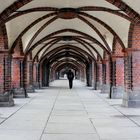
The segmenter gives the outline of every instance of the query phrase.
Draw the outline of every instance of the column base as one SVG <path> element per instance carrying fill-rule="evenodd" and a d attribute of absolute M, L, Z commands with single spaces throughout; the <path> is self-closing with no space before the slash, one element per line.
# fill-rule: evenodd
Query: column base
<path fill-rule="evenodd" d="M 92 82 L 93 84 L 92 83 L 93 90 L 96 90 L 96 83 Z"/>
<path fill-rule="evenodd" d="M 14 106 L 14 104 L 13 95 L 11 91 L 5 93 L 1 95 L 0 96 L 0 107 L 7 107 Z"/>
<path fill-rule="evenodd" d="M 35 89 L 33 85 L 30 85 L 30 86 L 26 88 L 26 92 L 29 93 L 34 93 L 35 91 Z"/>
<path fill-rule="evenodd" d="M 36 89 L 40 89 L 40 84 L 38 83 L 34 83 L 34 88 Z"/>
<path fill-rule="evenodd" d="M 124 88 L 120 86 L 115 87 L 117 86 L 113 86 L 111 90 L 111 99 L 122 99 L 123 98 Z M 110 98 L 110 95 L 109 96 Z"/>
<path fill-rule="evenodd" d="M 92 83 L 87 83 L 88 88 L 89 87 L 92 87 Z"/>
<path fill-rule="evenodd" d="M 96 82 L 95 85 L 95 90 L 101 90 L 102 85 L 98 82 Z"/>
<path fill-rule="evenodd" d="M 109 93 L 110 93 L 110 85 L 104 84 L 103 84 L 101 88 L 101 93 L 103 94 L 106 93 L 104 94 Z"/>
<path fill-rule="evenodd" d="M 140 91 L 130 91 L 127 93 L 125 92 L 123 96 L 123 101 L 122 106 L 125 107 L 135 108 L 139 108 L 140 106 Z"/>
<path fill-rule="evenodd" d="M 29 97 L 25 89 L 23 88 L 15 88 L 17 89 L 13 89 L 13 97 L 16 98 L 28 98 Z"/>

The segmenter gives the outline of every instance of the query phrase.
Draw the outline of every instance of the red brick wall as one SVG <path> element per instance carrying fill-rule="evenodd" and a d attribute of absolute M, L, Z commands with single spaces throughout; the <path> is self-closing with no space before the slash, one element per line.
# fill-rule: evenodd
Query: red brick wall
<path fill-rule="evenodd" d="M 133 48 L 132 49 L 132 85 L 133 89 L 140 89 L 140 24 L 138 25 L 131 25 L 130 31 L 129 42 L 129 47 Z"/>
<path fill-rule="evenodd" d="M 124 53 L 122 51 L 123 48 L 122 47 L 117 39 L 116 38 L 114 45 L 114 54 L 116 57 L 116 86 L 124 86 L 124 59 L 123 56 L 124 58 Z"/>
<path fill-rule="evenodd" d="M 5 67 L 4 71 L 5 79 L 4 83 L 5 81 L 5 89 L 4 87 L 5 91 L 9 91 L 11 88 L 11 58 L 10 54 L 6 53 L 5 52 L 4 57 L 5 61 L 4 59 Z"/>
<path fill-rule="evenodd" d="M 16 59 L 14 59 L 13 57 L 12 62 L 12 87 L 19 88 L 20 88 L 20 63 L 19 59 L 14 58 Z"/>
<path fill-rule="evenodd" d="M 117 56 L 123 56 L 124 55 L 122 49 L 123 51 L 123 49 L 118 40 L 116 38 L 114 45 L 114 54 Z"/>
<path fill-rule="evenodd" d="M 11 83 L 11 73 L 9 67 L 10 69 L 10 60 L 9 62 L 10 55 L 9 55 L 7 51 L 7 53 L 5 52 L 0 52 L 0 94 L 4 93 L 6 90 L 9 90 Z M 6 39 L 4 35 L 4 33 L 1 27 L 0 28 L 0 51 L 4 50 L 5 48 L 5 40 L 3 39 Z"/>
<path fill-rule="evenodd" d="M 24 87 L 27 88 L 27 62 L 28 61 L 24 60 L 23 65 L 23 72 L 24 70 L 23 77 Z"/>
<path fill-rule="evenodd" d="M 4 43 L 3 36 L 4 35 L 0 34 L 0 50 L 3 50 L 4 48 Z"/>
<path fill-rule="evenodd" d="M 108 60 L 106 63 L 106 84 L 110 84 L 110 65 Z"/>
<path fill-rule="evenodd" d="M 103 62 L 106 66 L 106 73 L 105 76 L 106 74 L 105 81 L 105 82 L 108 86 L 110 83 L 110 63 L 109 56 L 106 52 L 104 55 L 104 58 Z"/>
<path fill-rule="evenodd" d="M 99 72 L 99 83 L 102 84 L 102 64 L 100 64 L 102 63 L 98 64 Z"/>
<path fill-rule="evenodd" d="M 133 52 L 132 55 L 132 85 L 133 89 L 140 89 L 140 51 L 135 51 L 137 52 Z"/>
<path fill-rule="evenodd" d="M 122 58 L 117 58 L 116 61 L 116 86 L 124 86 L 124 59 Z"/>
<path fill-rule="evenodd" d="M 140 24 L 136 25 L 131 24 L 129 34 L 129 45 L 128 43 L 129 48 L 140 49 Z"/>
<path fill-rule="evenodd" d="M 4 55 L 0 54 L 0 94 L 4 92 L 4 65 L 3 56 Z"/>
<path fill-rule="evenodd" d="M 28 61 L 27 62 L 27 83 L 26 81 L 27 85 L 30 85 L 30 63 L 32 62 Z"/>
<path fill-rule="evenodd" d="M 37 74 L 37 65 L 38 64 L 34 63 L 33 68 L 33 83 L 36 83 L 37 81 L 37 76 L 36 78 Z"/>

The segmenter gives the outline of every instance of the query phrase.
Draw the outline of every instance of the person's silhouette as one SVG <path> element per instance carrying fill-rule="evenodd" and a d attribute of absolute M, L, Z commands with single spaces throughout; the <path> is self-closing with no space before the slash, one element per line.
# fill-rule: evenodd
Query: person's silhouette
<path fill-rule="evenodd" d="M 73 87 L 73 83 L 74 75 L 72 71 L 70 69 L 67 74 L 67 77 L 69 81 L 69 88 L 71 89 Z"/>

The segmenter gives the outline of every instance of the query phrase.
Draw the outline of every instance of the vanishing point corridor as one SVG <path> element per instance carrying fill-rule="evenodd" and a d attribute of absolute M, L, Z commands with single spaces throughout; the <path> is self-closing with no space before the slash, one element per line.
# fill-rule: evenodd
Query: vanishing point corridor
<path fill-rule="evenodd" d="M 83 83 L 78 80 L 74 80 L 74 87 L 70 90 L 68 87 L 68 80 L 61 79 L 63 80 L 57 80 L 51 83 L 50 87 L 38 90 L 34 93 L 29 94 L 30 98 L 19 98 L 15 99 L 15 107 L 0 108 L 0 140 L 140 140 L 140 108 L 127 108 L 121 107 L 122 99 L 115 99 L 109 100 L 107 94 L 100 94 L 98 90 L 93 90 L 92 87 L 86 87 L 84 83 Z"/>

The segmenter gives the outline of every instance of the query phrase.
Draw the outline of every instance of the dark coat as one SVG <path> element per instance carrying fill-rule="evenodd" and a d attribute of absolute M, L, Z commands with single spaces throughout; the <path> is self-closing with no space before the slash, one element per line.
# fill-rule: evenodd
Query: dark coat
<path fill-rule="evenodd" d="M 69 80 L 73 80 L 74 79 L 74 75 L 72 71 L 69 71 L 67 74 L 68 81 Z"/>

